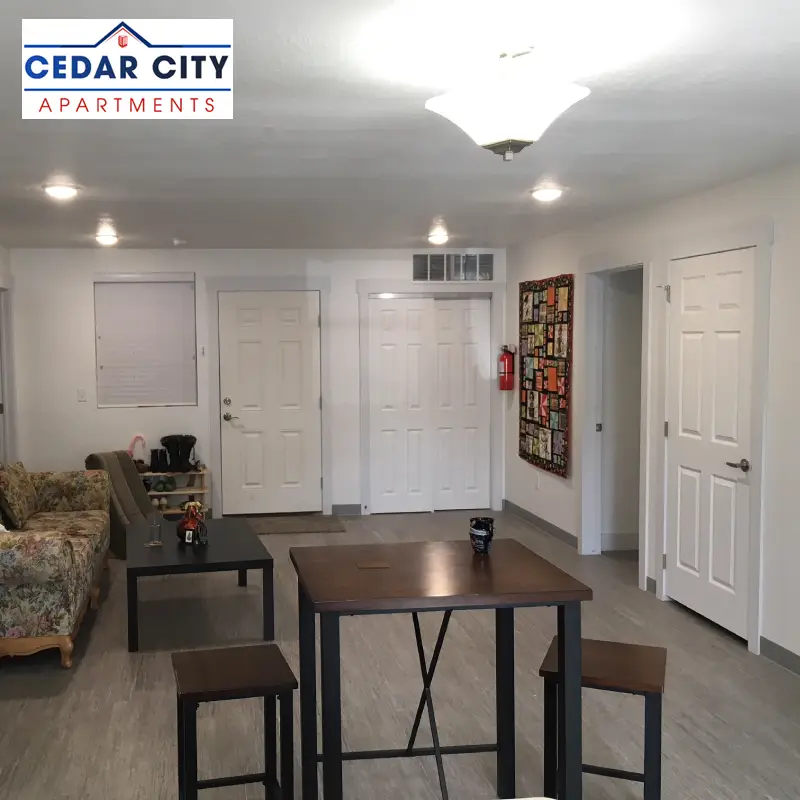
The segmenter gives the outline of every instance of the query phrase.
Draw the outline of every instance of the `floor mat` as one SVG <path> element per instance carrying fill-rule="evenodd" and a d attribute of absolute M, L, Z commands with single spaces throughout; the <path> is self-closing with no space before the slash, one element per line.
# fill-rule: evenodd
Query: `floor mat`
<path fill-rule="evenodd" d="M 281 516 L 254 518 L 250 519 L 250 523 L 258 534 L 285 534 L 308 533 L 343 532 L 347 529 L 339 517 L 334 515 L 297 515 L 295 516 Z"/>

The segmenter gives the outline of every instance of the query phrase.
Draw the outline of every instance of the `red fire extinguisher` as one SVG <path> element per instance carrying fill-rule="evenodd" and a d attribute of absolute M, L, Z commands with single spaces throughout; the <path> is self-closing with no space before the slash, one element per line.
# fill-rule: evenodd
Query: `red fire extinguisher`
<path fill-rule="evenodd" d="M 498 379 L 499 389 L 503 391 L 512 391 L 514 388 L 514 354 L 509 350 L 507 346 L 503 345 L 498 360 Z"/>

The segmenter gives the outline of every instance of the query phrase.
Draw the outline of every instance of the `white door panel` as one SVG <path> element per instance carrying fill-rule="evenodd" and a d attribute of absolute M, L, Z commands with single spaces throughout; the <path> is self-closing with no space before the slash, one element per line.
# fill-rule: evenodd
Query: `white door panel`
<path fill-rule="evenodd" d="M 435 300 L 436 330 L 437 381 L 433 426 L 436 452 L 434 494 L 434 510 L 488 508 L 490 504 L 490 366 L 489 332 L 490 308 L 488 299 Z"/>
<path fill-rule="evenodd" d="M 738 635 L 747 637 L 747 613 L 750 489 L 749 474 L 727 464 L 751 459 L 751 401 L 755 267 L 755 247 L 674 261 L 670 265 L 671 297 L 669 347 L 668 416 L 671 427 L 668 443 L 667 484 L 667 595 Z"/>
<path fill-rule="evenodd" d="M 234 419 L 221 422 L 223 514 L 288 513 L 321 510 L 321 442 L 319 293 L 300 291 L 296 292 L 220 292 L 219 313 L 221 413 L 230 413 Z M 230 406 L 222 398 L 231 398 Z"/>
<path fill-rule="evenodd" d="M 391 513 L 431 511 L 431 473 L 430 411 L 432 388 L 430 376 L 432 358 L 431 343 L 433 339 L 433 300 L 428 298 L 416 300 L 398 299 L 384 300 L 375 298 L 369 301 L 370 327 L 370 456 L 371 469 L 370 492 L 370 510 L 374 513 Z"/>

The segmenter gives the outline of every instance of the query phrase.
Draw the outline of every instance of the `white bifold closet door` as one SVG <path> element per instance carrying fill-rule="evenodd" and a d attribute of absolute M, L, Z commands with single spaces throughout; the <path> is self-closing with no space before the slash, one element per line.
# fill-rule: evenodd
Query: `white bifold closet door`
<path fill-rule="evenodd" d="M 431 298 L 407 299 L 376 299 L 370 299 L 370 512 L 375 513 L 395 513 L 455 509 L 487 508 L 490 503 L 490 377 L 491 369 L 489 331 L 490 307 L 488 299 L 438 300 Z"/>

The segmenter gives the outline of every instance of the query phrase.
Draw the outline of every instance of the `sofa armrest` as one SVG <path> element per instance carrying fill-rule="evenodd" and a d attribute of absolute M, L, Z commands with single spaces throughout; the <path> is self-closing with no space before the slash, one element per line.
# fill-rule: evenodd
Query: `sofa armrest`
<path fill-rule="evenodd" d="M 0 583 L 8 585 L 31 584 L 43 584 L 54 581 L 68 582 L 74 571 L 74 558 L 72 544 L 66 536 L 55 531 L 39 532 L 11 531 L 1 531 L 0 536 Z"/>
<path fill-rule="evenodd" d="M 58 512 L 100 510 L 109 511 L 110 501 L 110 481 L 108 473 L 104 470 L 89 470 L 85 471 L 49 472 L 36 472 L 31 475 L 36 490 L 37 512 Z"/>

